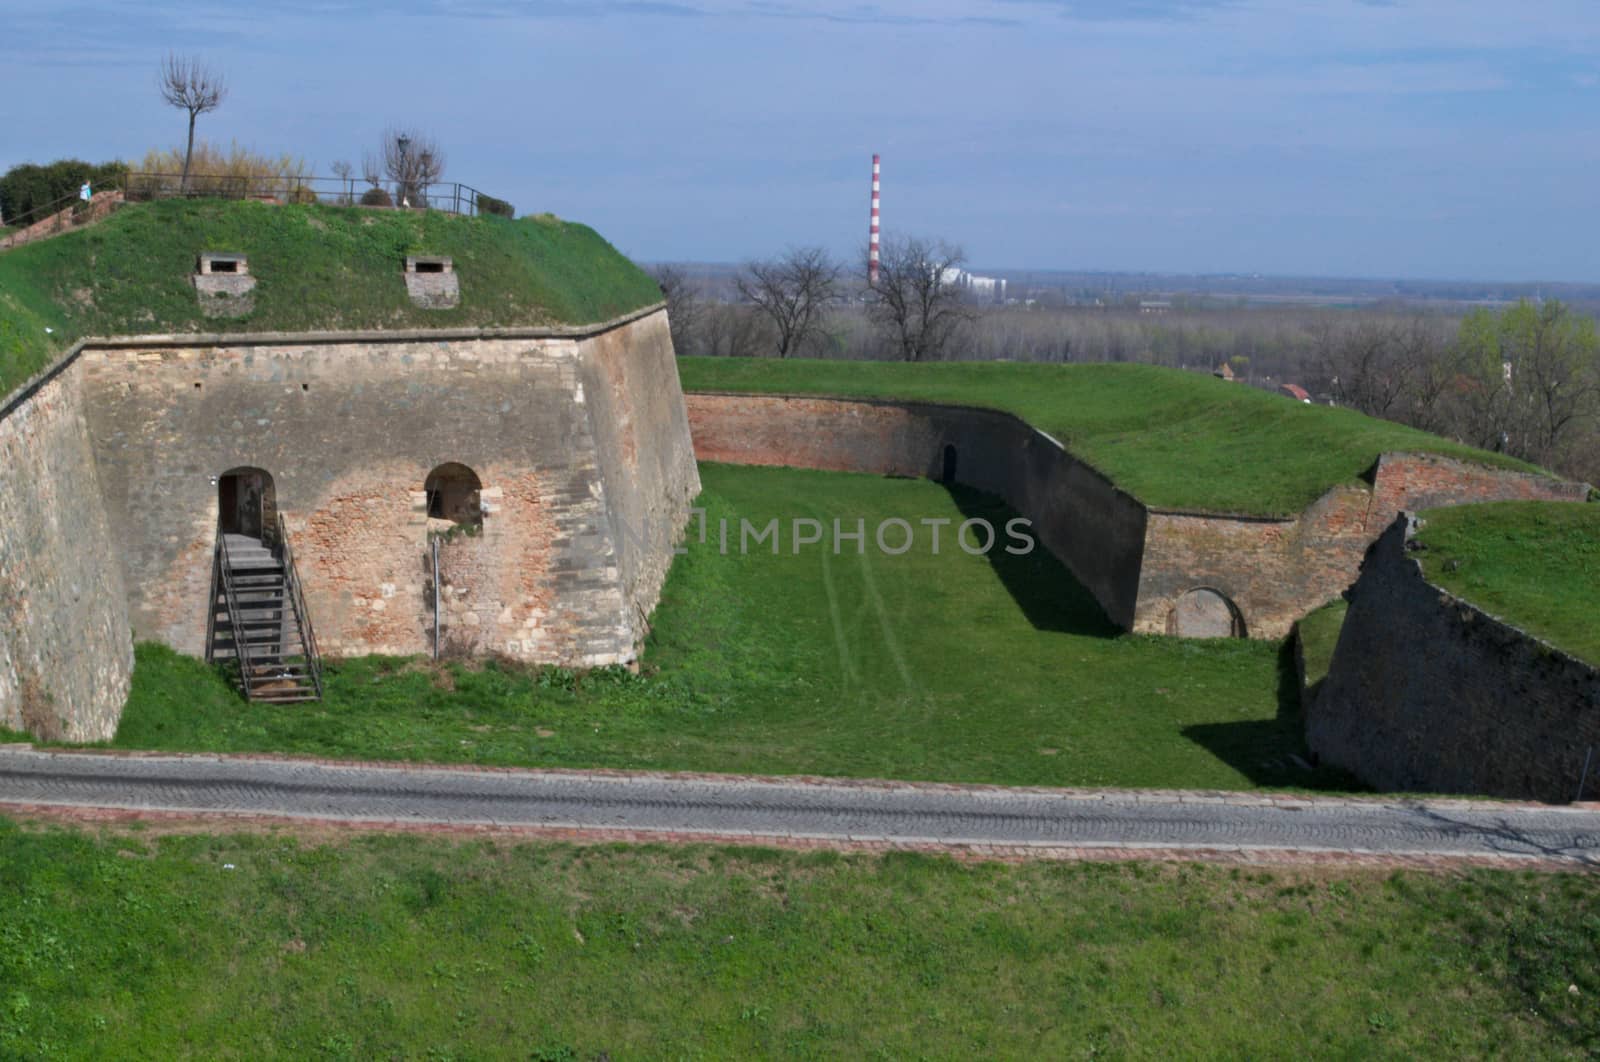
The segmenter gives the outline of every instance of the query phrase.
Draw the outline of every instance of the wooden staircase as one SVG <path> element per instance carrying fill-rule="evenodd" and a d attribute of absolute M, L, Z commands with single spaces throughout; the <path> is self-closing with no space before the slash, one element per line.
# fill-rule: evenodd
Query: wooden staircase
<path fill-rule="evenodd" d="M 210 613 L 208 617 L 207 660 L 237 660 L 239 686 L 247 700 L 271 703 L 293 703 L 319 700 L 322 695 L 321 662 L 281 515 L 272 537 L 264 538 L 219 531 L 215 545 Z"/>

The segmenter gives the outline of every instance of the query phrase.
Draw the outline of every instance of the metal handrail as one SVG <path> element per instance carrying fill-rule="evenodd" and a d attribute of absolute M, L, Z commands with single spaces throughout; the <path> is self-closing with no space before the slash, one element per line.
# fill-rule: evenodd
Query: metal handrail
<path fill-rule="evenodd" d="M 388 205 L 370 204 L 379 209 L 433 209 L 472 216 L 484 213 L 483 201 L 497 198 L 460 182 L 407 182 L 387 188 L 354 178 L 259 174 L 219 175 L 189 175 L 187 187 L 181 174 L 150 172 L 132 172 L 121 175 L 121 186 L 127 201 L 170 198 L 268 199 L 280 202 L 318 202 L 331 205 L 362 206 L 361 198 L 372 190 L 382 190 L 391 201 Z M 399 206 L 401 199 L 408 200 L 408 207 Z"/>
<path fill-rule="evenodd" d="M 320 654 L 308 608 L 305 602 L 283 515 L 279 513 L 277 517 L 277 545 L 291 604 L 301 633 L 302 646 L 306 653 L 308 671 L 319 700 L 323 695 Z"/>
<path fill-rule="evenodd" d="M 217 557 L 219 562 L 223 595 L 226 602 L 231 626 L 235 656 L 239 663 L 242 689 L 247 702 L 253 700 L 251 680 L 253 665 L 250 659 L 247 639 L 244 632 L 240 613 L 236 605 L 234 589 L 231 578 L 231 559 L 228 552 L 226 533 L 219 527 L 217 535 Z M 211 607 L 214 613 L 214 601 Z"/>

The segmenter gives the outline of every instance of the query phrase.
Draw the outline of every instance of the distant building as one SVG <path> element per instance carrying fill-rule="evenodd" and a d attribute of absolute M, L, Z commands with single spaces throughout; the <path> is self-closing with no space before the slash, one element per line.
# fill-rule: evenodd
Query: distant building
<path fill-rule="evenodd" d="M 970 296 L 981 301 L 1002 302 L 1006 301 L 1006 279 L 974 275 L 957 268 L 945 269 L 940 279 L 944 285 L 958 288 Z"/>
<path fill-rule="evenodd" d="M 1172 310 L 1172 302 L 1165 300 L 1141 300 L 1139 304 L 1139 311 L 1143 314 L 1164 314 Z"/>
<path fill-rule="evenodd" d="M 1218 378 L 1229 381 L 1233 381 L 1235 377 L 1234 373 L 1231 367 L 1227 362 L 1222 362 L 1217 368 L 1213 370 L 1213 375 Z"/>

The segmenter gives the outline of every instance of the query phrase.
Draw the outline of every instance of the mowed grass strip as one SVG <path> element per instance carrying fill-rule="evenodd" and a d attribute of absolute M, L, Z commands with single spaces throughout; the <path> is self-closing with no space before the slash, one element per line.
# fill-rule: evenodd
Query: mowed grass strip
<path fill-rule="evenodd" d="M 252 751 L 422 761 L 851 776 L 1009 784 L 1219 788 L 1344 786 L 1346 777 L 1293 765 L 1304 746 L 1292 665 L 1277 644 L 1236 640 L 1202 642 L 1116 634 L 1088 593 L 1042 548 L 1020 558 L 1003 552 L 1009 511 L 992 498 L 920 481 L 836 473 L 704 465 L 706 543 L 694 539 L 675 563 L 654 619 L 642 677 L 613 669 L 580 676 L 558 670 L 373 658 L 329 663 L 324 703 L 292 707 L 244 704 L 215 671 L 158 646 L 140 646 L 134 686 L 115 744 L 121 748 Z M 848 542 L 792 548 L 794 517 L 866 532 L 865 552 Z M 988 519 L 1000 532 L 995 552 L 973 557 L 956 545 L 954 528 L 967 518 Z M 878 552 L 873 531 L 893 517 L 918 530 L 913 549 L 897 557 Z M 761 530 L 779 520 L 780 553 L 767 542 L 740 554 L 741 520 Z M 946 520 L 937 554 L 923 520 Z M 729 553 L 717 545 L 726 520 Z M 897 549 L 904 533 L 890 529 L 888 540 Z"/>
<path fill-rule="evenodd" d="M 1215 867 L 1070 864 L 969 864 L 918 856 L 793 855 L 751 849 L 579 847 L 366 837 L 322 847 L 279 836 L 100 836 L 19 828 L 0 818 L 0 1054 L 7 1057 L 166 1058 L 1121 1057 L 1581 1057 L 1600 1048 L 1600 877 L 1499 872 L 1441 875 L 1231 870 Z"/>
<path fill-rule="evenodd" d="M 685 390 L 811 394 L 929 401 L 1004 410 L 1053 435 L 1072 451 L 1150 507 L 1286 517 L 1298 513 L 1333 486 L 1357 479 L 1385 452 L 1434 452 L 1498 467 L 1531 469 L 1524 463 L 1346 409 L 1298 403 L 1248 386 L 1176 369 L 1130 364 L 1057 365 L 1002 363 L 908 363 L 729 358 L 681 358 L 680 374 Z"/>
<path fill-rule="evenodd" d="M 655 282 L 591 229 L 547 216 L 519 219 L 453 217 L 436 211 L 398 211 L 207 200 L 171 200 L 127 206 L 95 226 L 0 253 L 0 396 L 12 389 L 81 337 L 164 333 L 294 331 L 571 324 L 602 322 L 660 300 Z M 200 251 L 244 253 L 255 280 L 253 313 L 236 320 L 203 317 L 190 278 Z M 420 310 L 409 301 L 402 277 L 407 254 L 452 255 L 461 286 L 461 306 L 452 310 Z"/>
<path fill-rule="evenodd" d="M 1505 502 L 1434 510 L 1423 513 L 1424 525 L 1416 540 L 1427 548 L 1417 553 L 1429 580 L 1496 616 L 1594 664 L 1600 665 L 1600 624 L 1596 621 L 1600 590 L 1600 505 L 1575 503 Z"/>

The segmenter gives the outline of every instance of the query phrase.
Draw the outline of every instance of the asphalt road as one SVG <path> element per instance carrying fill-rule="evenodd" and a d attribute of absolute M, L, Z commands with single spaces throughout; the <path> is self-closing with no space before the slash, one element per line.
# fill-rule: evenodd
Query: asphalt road
<path fill-rule="evenodd" d="M 1050 790 L 527 770 L 476 770 L 202 756 L 123 756 L 56 752 L 0 746 L 0 813 L 9 804 L 208 814 L 222 813 L 347 822 L 465 826 L 484 825 L 832 841 L 975 846 L 1104 847 L 1351 853 L 1387 856 L 1496 857 L 1600 866 L 1600 810 L 1464 801 L 1399 801 L 1145 792 Z"/>

